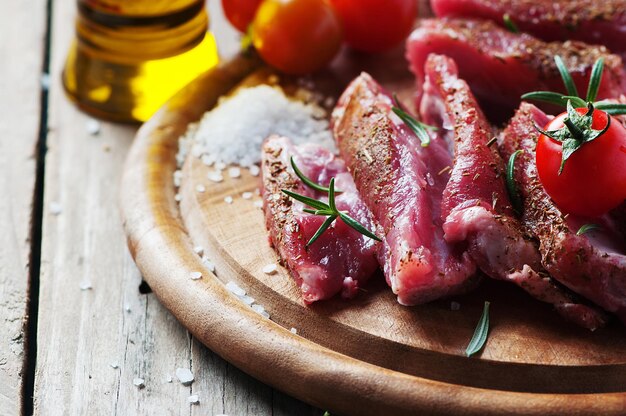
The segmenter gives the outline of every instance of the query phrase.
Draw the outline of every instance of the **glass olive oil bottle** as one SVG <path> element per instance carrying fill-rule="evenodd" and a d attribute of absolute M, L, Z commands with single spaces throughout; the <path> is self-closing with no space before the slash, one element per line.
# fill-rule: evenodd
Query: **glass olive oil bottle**
<path fill-rule="evenodd" d="M 197 76 L 217 63 L 218 57 L 215 41 L 211 33 L 207 33 L 208 21 L 204 0 L 77 0 L 78 16 L 76 22 L 76 38 L 69 52 L 63 75 L 63 83 L 68 94 L 81 109 L 98 117 L 125 122 L 141 122 L 146 120 L 172 95 Z"/>

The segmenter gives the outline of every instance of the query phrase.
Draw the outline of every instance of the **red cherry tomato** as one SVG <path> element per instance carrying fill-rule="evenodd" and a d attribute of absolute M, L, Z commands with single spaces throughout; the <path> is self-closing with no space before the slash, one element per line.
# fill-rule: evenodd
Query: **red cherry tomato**
<path fill-rule="evenodd" d="M 225 15 L 229 22 L 240 31 L 244 33 L 247 32 L 249 26 L 252 21 L 259 6 L 262 0 L 222 0 L 222 7 Z"/>
<path fill-rule="evenodd" d="M 611 119 L 611 124 L 606 132 L 592 141 L 585 143 L 567 159 L 561 174 L 558 174 L 562 156 L 562 146 L 560 142 L 541 134 L 536 149 L 536 161 L 539 178 L 549 196 L 563 212 L 588 217 L 596 217 L 608 212 L 626 200 L 626 129 L 617 119 Z M 603 130 L 610 116 L 599 110 L 595 110 L 592 117 L 592 129 Z M 567 113 L 562 113 L 545 126 L 545 131 L 563 128 L 563 120 L 567 117 Z M 577 108 L 577 112 L 584 115 L 588 110 L 584 108 Z"/>
<path fill-rule="evenodd" d="M 335 12 L 326 0 L 264 0 L 259 8 L 253 21 L 252 32 L 253 45 L 267 63 L 284 72 L 292 74 L 302 74 L 318 70 L 330 62 L 337 53 L 340 47 L 342 38 L 341 24 Z"/>
<path fill-rule="evenodd" d="M 367 52 L 380 52 L 398 45 L 407 37 L 414 25 L 418 10 L 416 0 L 331 0 L 341 19 L 345 34 L 345 42 L 355 49 Z"/>

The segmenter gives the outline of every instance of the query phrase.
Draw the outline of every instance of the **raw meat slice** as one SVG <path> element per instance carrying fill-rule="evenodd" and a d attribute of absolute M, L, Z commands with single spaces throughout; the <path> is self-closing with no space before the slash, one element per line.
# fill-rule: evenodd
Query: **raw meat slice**
<path fill-rule="evenodd" d="M 503 15 L 508 14 L 517 27 L 522 31 L 530 33 L 539 38 L 549 41 L 573 39 L 589 43 L 606 45 L 612 52 L 626 56 L 626 43 L 623 38 L 626 31 L 626 6 L 623 0 L 561 0 L 539 1 L 499 0 L 430 0 L 433 10 L 438 17 L 482 18 L 489 19 L 500 25 L 504 25 Z"/>
<path fill-rule="evenodd" d="M 423 303 L 466 290 L 474 284 L 475 265 L 462 247 L 454 246 L 444 241 L 440 209 L 442 193 L 448 178 L 437 173 L 452 162 L 447 145 L 443 140 L 433 137 L 429 147 L 420 147 L 419 140 L 391 110 L 393 100 L 368 74 L 363 73 L 353 81 L 341 97 L 332 115 L 331 123 L 341 154 L 354 178 L 358 190 L 379 225 L 384 242 L 379 246 L 378 257 L 388 283 L 401 304 L 408 305 Z"/>
<path fill-rule="evenodd" d="M 419 88 L 424 80 L 424 63 L 430 53 L 444 54 L 452 58 L 459 64 L 459 76 L 466 80 L 483 108 L 493 120 L 502 121 L 511 115 L 519 104 L 521 95 L 530 91 L 543 90 L 565 92 L 562 81 L 553 59 L 555 55 L 560 55 L 570 71 L 580 93 L 585 94 L 593 63 L 600 57 L 605 58 L 605 70 L 597 99 L 616 97 L 626 91 L 626 74 L 619 56 L 609 54 L 605 47 L 587 45 L 579 42 L 561 42 L 546 43 L 526 34 L 515 34 L 499 27 L 491 21 L 423 19 L 407 41 L 407 56 L 412 71 L 416 74 Z M 552 112 L 561 110 L 554 106 L 547 106 Z"/>
<path fill-rule="evenodd" d="M 604 324 L 604 315 L 592 308 L 576 303 L 566 290 L 556 285 L 545 275 L 536 243 L 524 234 L 511 208 L 504 181 L 503 163 L 492 141 L 489 146 L 492 135 L 491 129 L 465 81 L 459 79 L 457 67 L 453 60 L 444 56 L 431 54 L 426 61 L 424 92 L 419 106 L 422 119 L 428 124 L 436 126 L 441 139 L 450 143 L 455 156 L 448 183 L 443 194 L 442 211 L 444 238 L 451 243 L 467 242 L 468 251 L 480 269 L 490 277 L 515 283 L 537 299 L 553 304 L 558 312 L 567 319 L 592 330 Z"/>
<path fill-rule="evenodd" d="M 376 256 L 376 242 L 354 230 L 338 219 L 307 250 L 305 246 L 326 218 L 302 212 L 303 204 L 290 198 L 280 191 L 285 189 L 321 200 L 322 193 L 306 187 L 293 171 L 289 159 L 293 156 L 297 166 L 310 179 L 327 186 L 331 177 L 335 177 L 336 188 L 343 192 L 334 198 L 338 209 L 347 213 L 373 231 L 374 225 L 370 213 L 358 194 L 351 176 L 346 170 L 344 162 L 322 147 L 310 143 L 297 147 L 286 137 L 272 136 L 265 141 L 262 150 L 263 196 L 265 217 L 271 243 L 301 289 L 304 301 L 310 303 L 331 297 L 340 292 L 344 298 L 353 297 L 364 282 L 374 274 L 378 268 Z"/>
<path fill-rule="evenodd" d="M 519 148 L 524 152 L 517 157 L 514 177 L 524 202 L 522 225 L 539 240 L 543 265 L 552 277 L 568 288 L 620 317 L 626 323 L 626 242 L 607 216 L 591 220 L 563 214 L 554 204 L 545 191 L 538 179 L 535 162 L 535 150 L 538 134 L 532 125 L 544 126 L 549 120 L 548 116 L 532 104 L 522 103 L 515 116 L 500 136 L 500 150 L 506 158 Z M 579 235 L 576 234 L 583 224 L 592 222 L 600 225 L 601 229 Z"/>

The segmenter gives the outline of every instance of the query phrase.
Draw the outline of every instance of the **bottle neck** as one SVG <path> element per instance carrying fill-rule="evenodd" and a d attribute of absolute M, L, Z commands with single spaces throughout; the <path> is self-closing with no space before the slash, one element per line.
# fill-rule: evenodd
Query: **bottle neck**
<path fill-rule="evenodd" d="M 176 56 L 196 46 L 203 40 L 208 28 L 208 18 L 203 0 L 183 0 L 167 2 L 153 1 L 142 6 L 136 4 L 126 11 L 126 5 L 136 3 L 132 1 L 111 0 L 107 2 L 94 0 L 78 1 L 78 14 L 76 26 L 78 45 L 86 53 L 96 55 L 108 60 L 127 64 Z"/>

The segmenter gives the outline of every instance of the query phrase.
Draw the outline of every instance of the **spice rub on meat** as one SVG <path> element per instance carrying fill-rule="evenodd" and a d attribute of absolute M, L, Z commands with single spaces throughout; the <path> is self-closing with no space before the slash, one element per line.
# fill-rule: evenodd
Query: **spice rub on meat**
<path fill-rule="evenodd" d="M 321 146 L 314 144 L 294 146 L 288 137 L 271 136 L 264 143 L 262 149 L 262 166 L 264 211 L 270 242 L 300 288 L 305 304 L 332 297 L 338 293 L 347 298 L 355 296 L 360 286 L 379 269 L 376 257 L 376 241 L 364 236 L 338 219 L 307 249 L 306 244 L 324 221 L 324 217 L 303 212 L 304 205 L 282 193 L 283 189 L 318 199 L 323 199 L 323 194 L 304 185 L 291 168 L 290 160 L 292 156 L 299 169 L 310 179 L 325 186 L 334 176 L 337 189 L 343 191 L 334 198 L 338 209 L 345 212 L 370 229 L 374 229 L 371 214 L 357 193 L 352 178 L 346 169 L 343 161 Z"/>
<path fill-rule="evenodd" d="M 432 9 L 438 17 L 451 17 L 480 18 L 489 19 L 500 25 L 504 24 L 503 15 L 508 14 L 513 22 L 521 31 L 529 33 L 543 40 L 551 41 L 572 39 L 594 44 L 603 44 L 613 52 L 626 57 L 626 44 L 623 37 L 626 30 L 626 7 L 623 0 L 554 0 L 548 1 L 526 0 L 431 0 Z"/>
<path fill-rule="evenodd" d="M 419 106 L 422 121 L 438 128 L 437 134 L 449 144 L 454 157 L 454 163 L 450 170 L 442 174 L 450 178 L 443 193 L 442 210 L 444 237 L 450 243 L 466 243 L 468 252 L 481 270 L 491 278 L 508 281 L 518 285 L 538 300 L 553 304 L 556 310 L 565 318 L 589 329 L 595 329 L 603 325 L 606 317 L 600 310 L 578 303 L 568 290 L 555 284 L 543 269 L 537 243 L 525 234 L 512 209 L 505 185 L 504 163 L 497 151 L 491 128 L 471 92 L 466 82 L 459 78 L 457 66 L 453 60 L 444 56 L 431 54 L 424 65 L 425 80 L 421 102 Z"/>
<path fill-rule="evenodd" d="M 447 177 L 437 174 L 453 162 L 446 142 L 433 135 L 429 147 L 421 147 L 416 136 L 392 111 L 392 98 L 367 74 L 363 73 L 351 83 L 341 97 L 332 115 L 331 123 L 340 151 L 364 201 L 372 213 L 383 240 L 378 249 L 378 258 L 387 281 L 401 304 L 408 305 L 423 303 L 442 297 L 458 293 L 474 286 L 476 266 L 463 248 L 449 243 L 444 238 L 441 216 L 441 203 Z"/>
<path fill-rule="evenodd" d="M 499 148 L 504 158 L 508 157 L 518 149 L 524 151 L 518 157 L 515 165 L 514 178 L 523 200 L 522 224 L 528 232 L 537 238 L 540 243 L 540 250 L 543 265 L 553 278 L 576 293 L 590 300 L 608 311 L 616 314 L 622 321 L 626 323 L 626 241 L 609 214 L 592 220 L 601 228 L 577 236 L 578 229 L 589 220 L 565 214 L 555 206 L 539 181 L 535 160 L 536 142 L 539 134 L 533 127 L 546 125 L 550 118 L 535 106 L 524 102 L 501 135 Z"/>
<path fill-rule="evenodd" d="M 613 55 L 603 46 L 593 46 L 574 41 L 546 43 L 527 34 L 511 33 L 490 21 L 450 19 L 422 19 L 418 27 L 408 38 L 406 52 L 411 71 L 416 74 L 419 89 L 424 81 L 424 64 L 430 52 L 452 57 L 459 66 L 459 76 L 468 83 L 487 115 L 494 121 L 506 121 L 520 104 L 520 96 L 525 93 L 540 90 L 565 92 L 562 80 L 554 61 L 554 56 L 561 56 L 579 91 L 586 91 L 593 65 L 597 59 L 604 58 L 604 73 L 598 95 L 599 100 L 618 96 L 626 91 L 626 72 L 620 57 Z M 546 109 L 556 109 L 547 105 Z"/>

